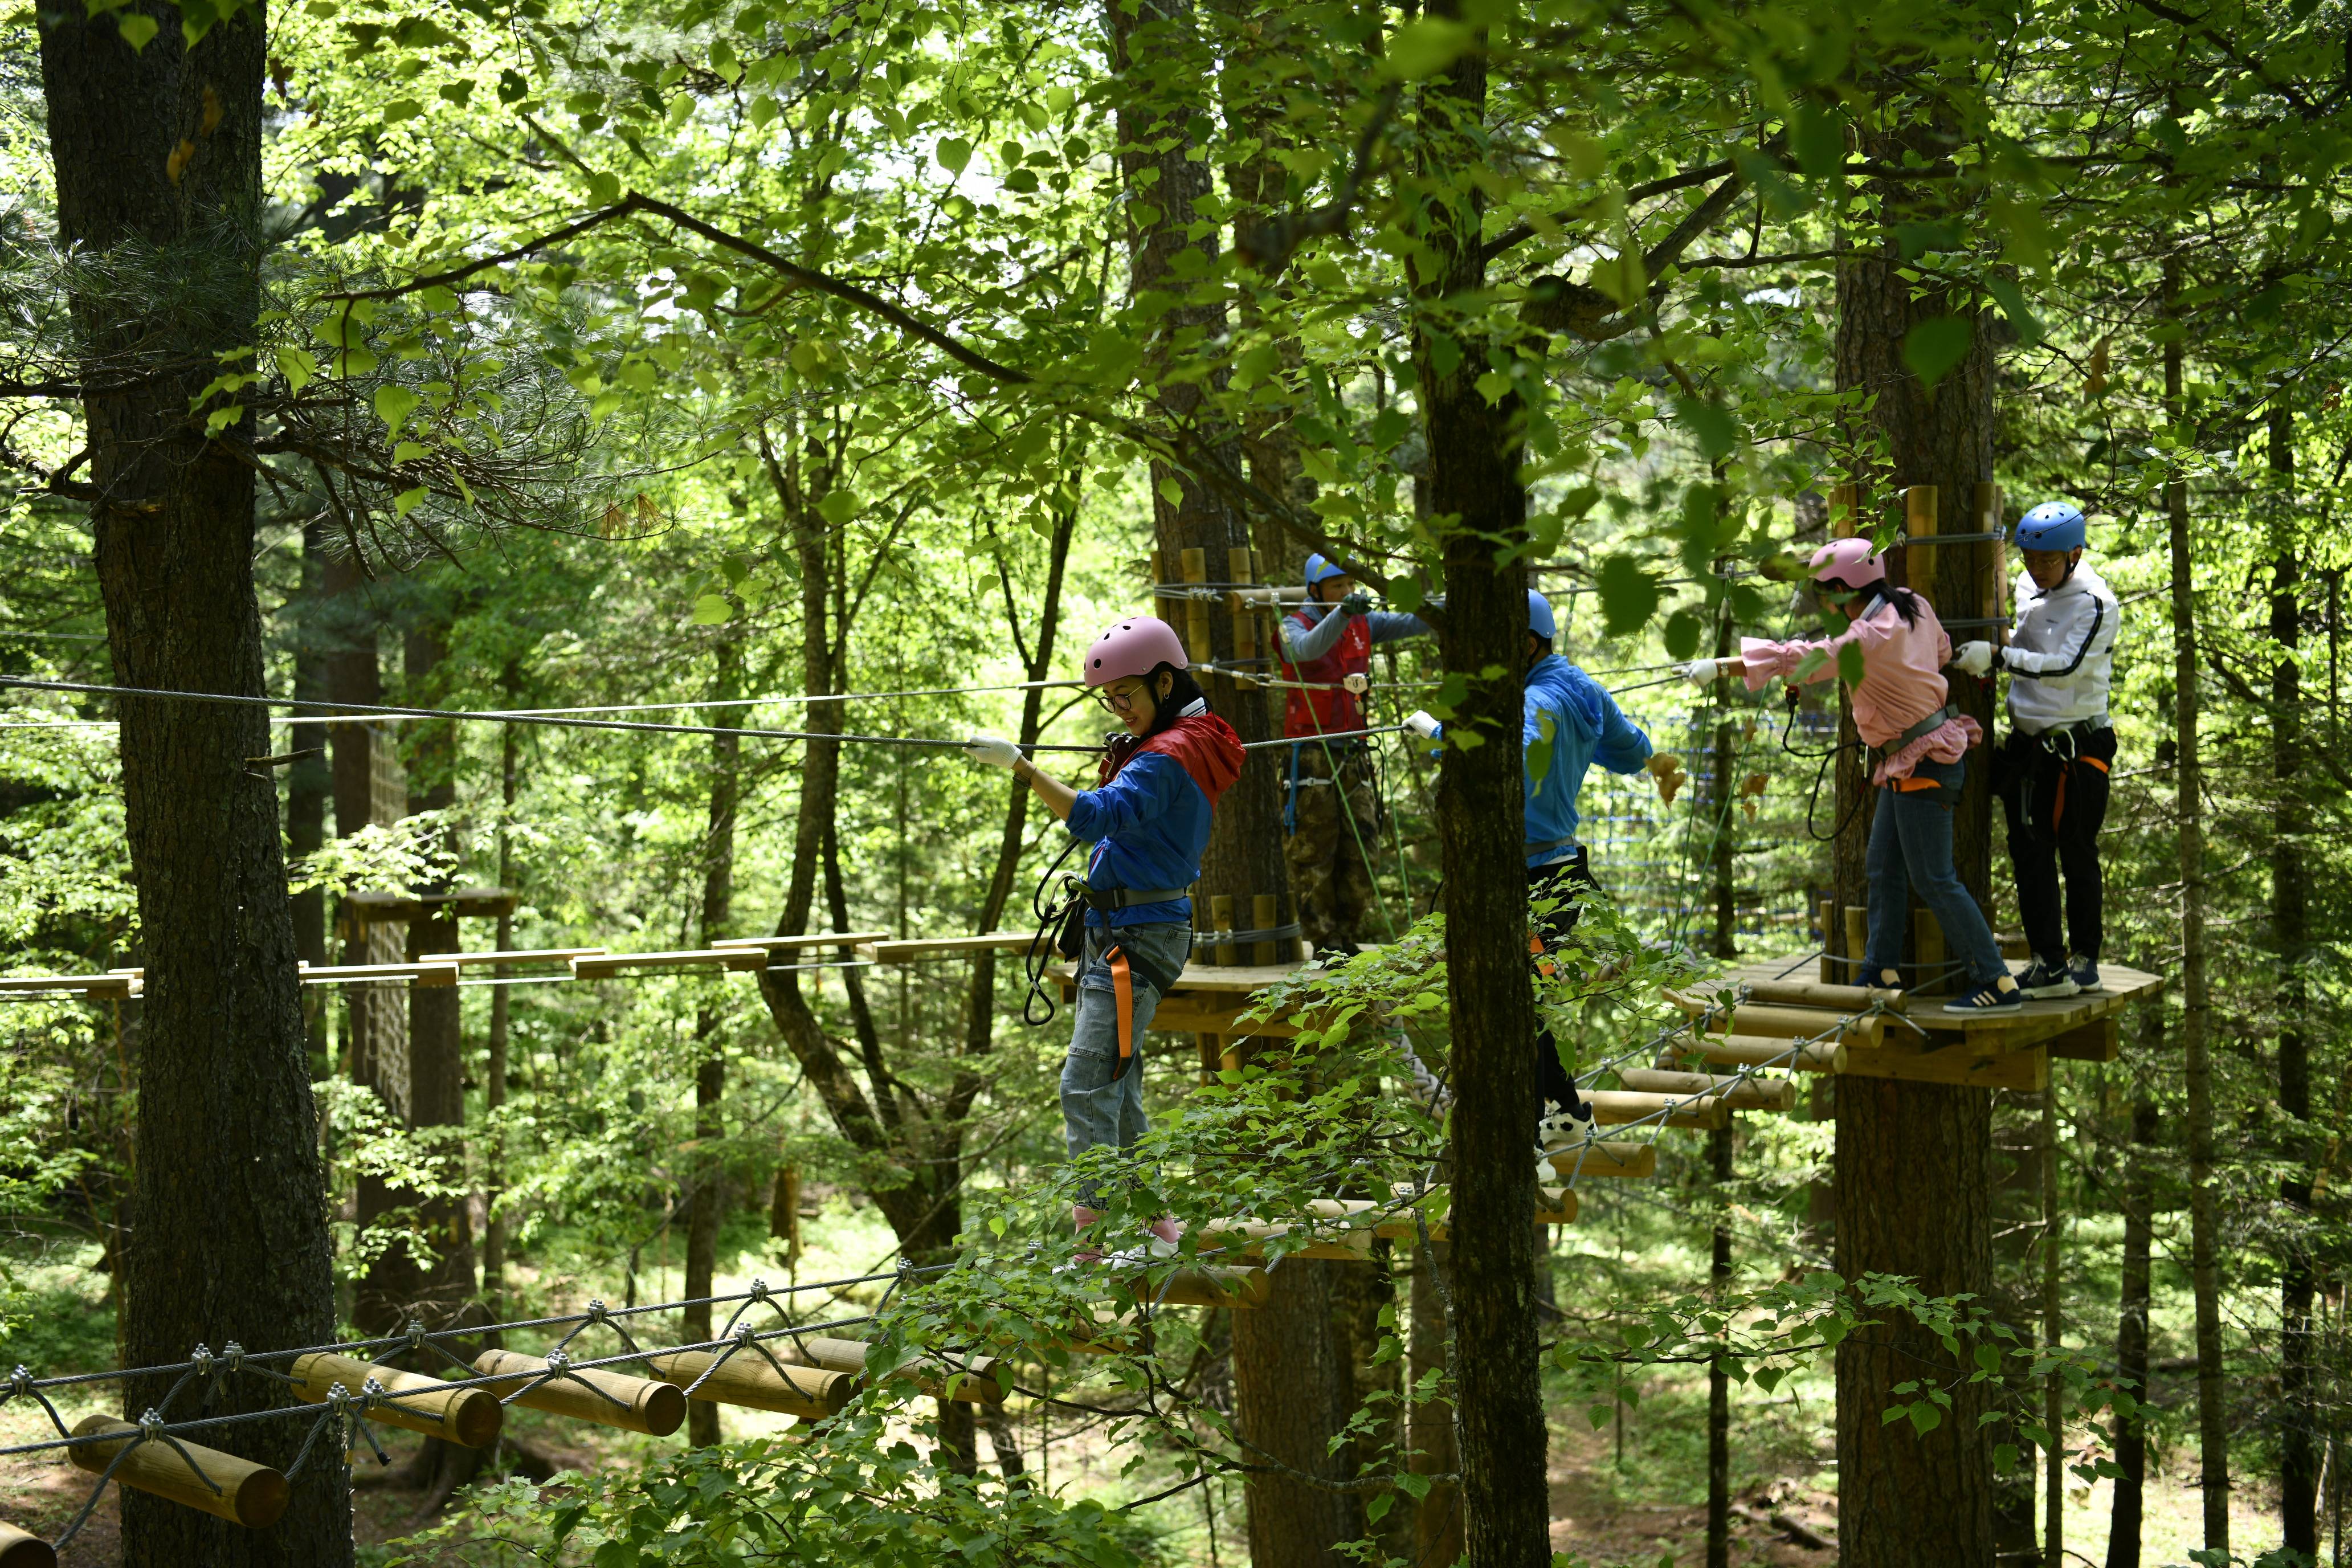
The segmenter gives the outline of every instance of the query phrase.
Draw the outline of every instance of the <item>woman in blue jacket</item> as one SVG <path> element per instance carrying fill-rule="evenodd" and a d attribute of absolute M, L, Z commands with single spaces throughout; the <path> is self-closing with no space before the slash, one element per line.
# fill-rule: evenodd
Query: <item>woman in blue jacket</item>
<path fill-rule="evenodd" d="M 1621 775 L 1640 771 L 1652 755 L 1652 742 L 1588 674 L 1552 650 L 1558 625 L 1545 595 L 1529 588 L 1523 697 L 1523 750 L 1549 745 L 1549 761 L 1538 778 L 1531 768 L 1524 779 L 1524 851 L 1530 900 L 1547 905 L 1533 916 L 1537 968 L 1549 973 L 1549 954 L 1567 940 L 1581 911 L 1574 900 L 1597 887 L 1591 874 L 1588 851 L 1579 841 L 1578 797 L 1590 769 L 1596 764 Z M 1538 1148 L 1583 1135 L 1591 1122 L 1572 1078 L 1561 1063 L 1553 1033 L 1540 1023 L 1535 1044 L 1539 1077 Z M 1408 730 L 1433 740 L 1440 729 L 1433 717 L 1418 711 L 1406 721 Z"/>
<path fill-rule="evenodd" d="M 1067 1149 L 1072 1158 L 1098 1144 L 1132 1148 L 1149 1126 L 1141 1098 L 1138 1040 L 1190 957 L 1192 933 L 1189 886 L 1198 879 L 1217 800 L 1237 777 L 1245 755 L 1232 727 L 1209 710 L 1174 629 L 1152 616 L 1135 616 L 1109 627 L 1087 650 L 1085 680 L 1126 732 L 1113 736 L 1093 790 L 1080 792 L 1037 769 L 1010 740 L 979 734 L 966 743 L 975 759 L 1011 770 L 1090 850 L 1086 879 L 1087 930 L 1070 1047 L 1060 1082 Z M 1073 1217 L 1081 1230 L 1099 1217 L 1093 1207 L 1078 1205 Z M 1152 1227 L 1172 1241 L 1174 1227 L 1164 1219 Z"/>

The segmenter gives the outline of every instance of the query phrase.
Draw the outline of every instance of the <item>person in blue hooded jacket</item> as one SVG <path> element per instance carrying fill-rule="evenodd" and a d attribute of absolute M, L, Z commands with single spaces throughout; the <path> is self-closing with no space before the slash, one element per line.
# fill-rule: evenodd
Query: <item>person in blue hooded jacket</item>
<path fill-rule="evenodd" d="M 1524 850 L 1530 900 L 1539 906 L 1533 917 L 1536 967 L 1548 971 L 1549 957 L 1570 934 L 1580 912 L 1575 899 L 1596 889 L 1586 847 L 1578 839 L 1578 800 L 1585 777 L 1595 764 L 1621 775 L 1641 771 L 1653 753 L 1652 742 L 1590 675 L 1553 650 L 1558 624 L 1547 597 L 1530 588 L 1523 691 L 1523 748 L 1533 752 L 1548 743 L 1548 758 L 1539 779 L 1530 766 L 1525 779 Z M 1581 1137 L 1591 1127 L 1590 1115 L 1559 1057 L 1551 1030 L 1539 1025 L 1536 1046 L 1540 1079 L 1538 1148 Z M 1406 720 L 1407 730 L 1432 741 L 1441 732 L 1437 721 L 1423 711 Z"/>

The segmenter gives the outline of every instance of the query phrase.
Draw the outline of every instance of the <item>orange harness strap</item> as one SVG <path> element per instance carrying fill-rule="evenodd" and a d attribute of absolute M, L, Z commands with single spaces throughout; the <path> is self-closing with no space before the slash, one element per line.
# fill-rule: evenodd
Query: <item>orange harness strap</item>
<path fill-rule="evenodd" d="M 2075 760 L 2086 765 L 2095 768 L 2103 773 L 2111 773 L 2110 764 L 2106 762 L 2091 756 L 2079 756 Z"/>
<path fill-rule="evenodd" d="M 1129 963 L 1122 949 L 1113 944 L 1105 954 L 1113 982 L 1118 1044 L 1118 1064 L 1113 1075 L 1115 1080 L 1128 1069 L 1133 1057 L 1134 1009 L 1133 984 Z"/>

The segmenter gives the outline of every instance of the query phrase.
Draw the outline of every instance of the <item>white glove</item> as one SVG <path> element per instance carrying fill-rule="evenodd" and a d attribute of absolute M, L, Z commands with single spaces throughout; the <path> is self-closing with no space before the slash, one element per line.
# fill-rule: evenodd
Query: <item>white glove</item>
<path fill-rule="evenodd" d="M 1969 676 L 1982 676 L 1988 673 L 1991 666 L 1993 655 L 1992 646 L 1989 641 L 1974 640 L 1962 644 L 1958 649 L 1951 667 Z"/>
<path fill-rule="evenodd" d="M 982 733 L 971 735 L 962 747 L 974 761 L 1008 769 L 1013 768 L 1022 759 L 1021 750 L 1015 742 L 999 736 Z"/>
<path fill-rule="evenodd" d="M 1706 686 L 1717 679 L 1720 673 L 1717 660 L 1711 658 L 1694 660 L 1679 668 L 1678 672 L 1682 679 L 1696 686 Z"/>
<path fill-rule="evenodd" d="M 1416 710 L 1403 721 L 1403 727 L 1406 731 L 1424 742 L 1436 740 L 1440 721 L 1424 710 Z"/>

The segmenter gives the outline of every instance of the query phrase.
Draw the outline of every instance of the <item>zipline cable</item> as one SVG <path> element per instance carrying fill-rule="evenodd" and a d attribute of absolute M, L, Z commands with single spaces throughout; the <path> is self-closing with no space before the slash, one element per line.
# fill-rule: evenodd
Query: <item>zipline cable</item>
<path fill-rule="evenodd" d="M 382 717 L 508 723 L 559 728 L 700 736 L 722 736 L 795 742 L 839 742 L 960 750 L 967 743 L 962 740 L 658 723 L 508 712 L 365 704 L 46 680 L 0 675 L 0 688 L 65 692 L 85 695 L 165 699 L 246 707 L 317 710 L 320 721 Z M 1096 754 L 1101 747 L 1031 743 L 1024 751 Z"/>

